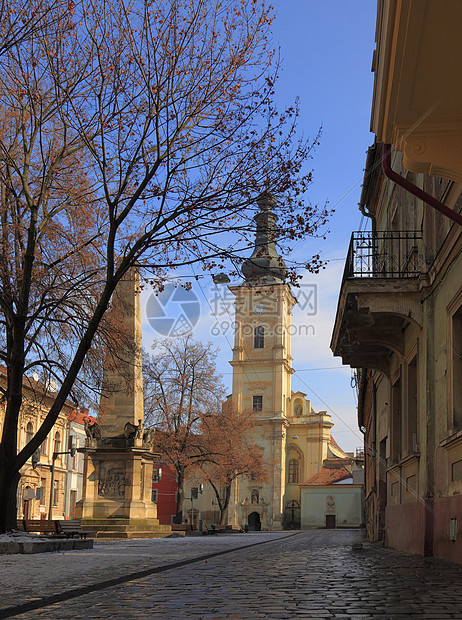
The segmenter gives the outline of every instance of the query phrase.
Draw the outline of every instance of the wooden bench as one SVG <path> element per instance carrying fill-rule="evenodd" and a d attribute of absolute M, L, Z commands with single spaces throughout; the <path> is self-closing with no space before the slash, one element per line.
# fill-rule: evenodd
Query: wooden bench
<path fill-rule="evenodd" d="M 56 520 L 24 519 L 17 519 L 17 528 L 22 531 L 30 533 L 36 533 L 54 536 L 54 537 L 69 538 L 76 536 L 86 539 L 87 536 L 94 536 L 96 532 L 89 532 L 84 530 L 78 520 Z"/>
<path fill-rule="evenodd" d="M 224 525 L 211 524 L 211 528 L 212 529 L 208 530 L 208 533 L 213 535 L 215 534 L 224 533 L 226 529 L 226 526 Z"/>
<path fill-rule="evenodd" d="M 51 535 L 56 536 L 61 535 L 57 528 L 57 521 L 51 520 L 29 519 L 17 519 L 17 528 L 22 531 L 30 533 L 35 533 Z"/>
<path fill-rule="evenodd" d="M 171 527 L 172 531 L 175 532 L 182 532 L 191 531 L 192 529 L 190 524 L 172 524 Z"/>
<path fill-rule="evenodd" d="M 76 536 L 86 539 L 87 535 L 94 536 L 96 532 L 85 531 L 82 527 L 79 521 L 75 519 L 71 519 L 69 520 L 58 520 L 55 522 L 58 533 L 63 535 L 69 538 Z"/>

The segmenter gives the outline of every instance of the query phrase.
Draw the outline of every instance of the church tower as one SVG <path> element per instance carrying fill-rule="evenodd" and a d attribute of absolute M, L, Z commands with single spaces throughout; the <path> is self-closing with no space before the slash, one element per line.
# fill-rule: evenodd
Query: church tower
<path fill-rule="evenodd" d="M 284 283 L 287 273 L 286 265 L 277 252 L 275 240 L 275 226 L 277 217 L 273 210 L 276 205 L 274 197 L 266 191 L 256 200 L 260 210 L 255 217 L 256 227 L 255 247 L 251 257 L 243 265 L 244 283 L 229 288 L 235 297 L 235 335 L 232 364 L 233 370 L 232 399 L 233 405 L 239 412 L 252 411 L 257 421 L 252 438 L 264 451 L 265 460 L 273 470 L 266 483 L 239 478 L 236 490 L 236 520 L 240 523 L 248 523 L 252 529 L 275 530 L 282 529 L 283 505 L 285 489 L 287 410 L 291 396 L 291 384 L 292 366 L 290 329 L 292 310 L 296 300 L 291 293 L 289 285 Z"/>

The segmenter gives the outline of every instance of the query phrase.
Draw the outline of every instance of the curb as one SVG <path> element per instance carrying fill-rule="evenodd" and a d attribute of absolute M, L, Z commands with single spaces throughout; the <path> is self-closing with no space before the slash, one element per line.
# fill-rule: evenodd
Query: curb
<path fill-rule="evenodd" d="M 94 539 L 72 539 L 60 540 L 47 539 L 42 540 L 19 542 L 12 541 L 6 542 L 0 542 L 0 554 L 30 554 L 51 552 L 66 551 L 89 549 L 93 548 Z"/>

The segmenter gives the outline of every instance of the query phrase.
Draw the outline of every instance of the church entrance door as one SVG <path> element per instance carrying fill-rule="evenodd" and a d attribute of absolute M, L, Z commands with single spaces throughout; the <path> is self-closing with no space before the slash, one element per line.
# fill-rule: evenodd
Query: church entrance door
<path fill-rule="evenodd" d="M 261 531 L 261 522 L 259 513 L 255 512 L 251 512 L 248 517 L 248 521 L 249 531 Z"/>
<path fill-rule="evenodd" d="M 336 515 L 334 514 L 327 514 L 326 517 L 326 529 L 336 529 Z"/>

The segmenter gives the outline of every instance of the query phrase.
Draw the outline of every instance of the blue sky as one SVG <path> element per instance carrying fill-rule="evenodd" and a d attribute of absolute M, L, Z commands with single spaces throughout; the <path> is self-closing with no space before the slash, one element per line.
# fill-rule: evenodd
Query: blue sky
<path fill-rule="evenodd" d="M 357 428 L 355 395 L 350 385 L 351 371 L 332 355 L 329 345 L 347 249 L 351 232 L 359 229 L 361 218 L 357 205 L 360 195 L 367 147 L 374 141 L 369 129 L 373 79 L 371 65 L 374 46 L 376 3 L 372 0 L 275 0 L 274 4 L 277 16 L 273 29 L 275 41 L 281 48 L 282 69 L 276 92 L 279 107 L 289 105 L 299 96 L 301 108 L 300 127 L 306 136 L 314 136 L 322 124 L 323 134 L 312 163 L 314 179 L 308 194 L 311 203 L 323 203 L 327 200 L 335 211 L 329 226 L 331 232 L 326 240 L 309 239 L 295 247 L 294 258 L 300 259 L 319 252 L 324 259 L 331 261 L 318 276 L 306 273 L 302 284 L 317 287 L 317 312 L 313 315 L 303 308 L 304 289 L 295 295 L 301 302 L 294 312 L 293 322 L 297 332 L 292 338 L 293 368 L 292 390 L 306 392 L 316 410 L 328 410 L 335 426 L 332 431 L 339 444 L 346 450 L 353 450 L 362 444 L 362 436 Z M 231 384 L 231 369 L 229 365 L 233 336 L 231 329 L 217 329 L 217 321 L 211 314 L 217 296 L 209 279 L 201 278 L 194 289 L 201 303 L 201 315 L 194 331 L 195 338 L 219 348 L 218 368 L 229 391 Z M 157 335 L 143 314 L 143 343 L 146 349 Z M 218 322 L 223 327 L 232 320 L 225 302 Z M 142 302 L 142 309 L 146 306 L 146 297 Z"/>

